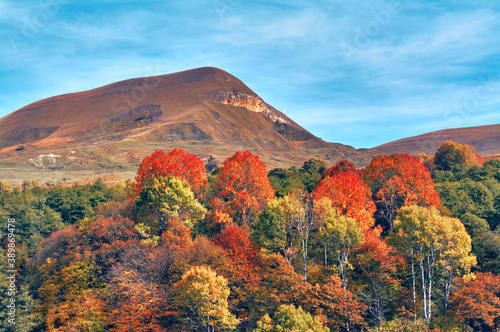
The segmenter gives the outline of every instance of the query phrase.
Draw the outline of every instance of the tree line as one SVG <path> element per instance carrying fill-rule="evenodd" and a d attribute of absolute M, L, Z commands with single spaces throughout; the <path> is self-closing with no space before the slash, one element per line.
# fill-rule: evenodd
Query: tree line
<path fill-rule="evenodd" d="M 259 158 L 248 151 L 238 152 L 209 174 L 199 158 L 177 148 L 169 152 L 157 151 L 142 160 L 134 180 L 107 185 L 103 182 L 69 186 L 50 186 L 27 180 L 17 189 L 0 179 L 0 212 L 3 249 L 0 270 L 0 292 L 2 308 L 6 308 L 8 286 L 6 277 L 7 219 L 16 219 L 17 253 L 16 326 L 8 326 L 7 311 L 2 310 L 0 331 L 292 331 L 459 331 L 472 330 L 493 331 L 500 326 L 500 160 L 485 161 L 469 146 L 445 141 L 434 156 L 397 154 L 376 157 L 362 170 L 345 159 L 328 168 L 325 162 L 313 158 L 299 168 L 267 170 Z"/>

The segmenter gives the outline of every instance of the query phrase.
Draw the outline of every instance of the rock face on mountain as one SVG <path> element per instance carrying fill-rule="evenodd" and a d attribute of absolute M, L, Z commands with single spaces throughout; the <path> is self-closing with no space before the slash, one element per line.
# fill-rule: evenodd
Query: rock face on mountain
<path fill-rule="evenodd" d="M 143 157 L 149 155 L 156 149 L 167 151 L 177 147 L 202 157 L 212 167 L 223 162 L 225 158 L 240 150 L 248 150 L 258 155 L 268 168 L 298 166 L 311 157 L 319 158 L 332 162 L 349 158 L 361 167 L 371 160 L 373 153 L 340 144 L 326 142 L 314 136 L 285 115 L 269 105 L 237 78 L 217 68 L 206 67 L 167 75 L 126 80 L 91 90 L 52 97 L 28 105 L 0 119 L 0 171 L 4 172 L 2 177 L 17 183 L 24 178 L 58 182 L 62 179 L 70 181 L 114 173 L 120 178 L 132 178 L 137 166 Z"/>

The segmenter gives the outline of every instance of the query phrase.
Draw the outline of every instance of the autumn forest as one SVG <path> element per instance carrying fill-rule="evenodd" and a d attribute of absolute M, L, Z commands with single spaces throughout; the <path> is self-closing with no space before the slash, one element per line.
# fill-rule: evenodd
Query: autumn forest
<path fill-rule="evenodd" d="M 310 159 L 300 167 L 268 170 L 255 154 L 245 151 L 228 157 L 221 166 L 208 173 L 201 159 L 182 150 L 156 151 L 142 160 L 134 181 L 107 184 L 103 181 L 65 186 L 26 180 L 18 188 L 0 180 L 0 214 L 2 253 L 0 264 L 0 291 L 3 308 L 8 308 L 9 292 L 16 293 L 15 325 L 9 324 L 10 310 L 0 312 L 0 331 L 255 331 L 260 332 L 315 331 L 497 331 L 500 326 L 500 160 L 485 161 L 468 145 L 446 140 L 434 155 L 421 154 L 414 156 L 399 154 L 377 156 L 362 170 L 346 159 L 330 167 L 322 160 Z M 15 281 L 6 271 L 14 269 Z M 15 255 L 15 267 L 7 266 Z"/>

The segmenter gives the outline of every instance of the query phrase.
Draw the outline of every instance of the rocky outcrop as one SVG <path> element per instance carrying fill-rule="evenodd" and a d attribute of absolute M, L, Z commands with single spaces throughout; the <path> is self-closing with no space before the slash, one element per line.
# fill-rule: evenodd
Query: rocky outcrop
<path fill-rule="evenodd" d="M 250 111 L 263 114 L 271 120 L 276 123 L 285 124 L 289 122 L 278 115 L 276 110 L 271 106 L 266 103 L 259 97 L 250 96 L 250 95 L 242 93 L 235 93 L 231 92 L 221 91 L 211 96 L 211 100 L 225 104 L 239 107 L 243 107 Z"/>

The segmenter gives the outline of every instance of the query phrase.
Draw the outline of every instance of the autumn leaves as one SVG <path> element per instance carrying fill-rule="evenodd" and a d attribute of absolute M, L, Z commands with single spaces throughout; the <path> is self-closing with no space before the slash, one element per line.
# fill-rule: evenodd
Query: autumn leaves
<path fill-rule="evenodd" d="M 323 173 L 312 193 L 296 188 L 284 196 L 275 198 L 275 192 L 268 179 L 265 166 L 248 151 L 236 153 L 211 175 L 210 186 L 200 159 L 176 148 L 168 154 L 158 151 L 143 160 L 136 177 L 135 194 L 136 217 L 156 236 L 168 234 L 169 241 L 175 241 L 175 229 L 186 227 L 185 236 L 214 235 L 214 242 L 225 250 L 230 258 L 233 279 L 230 283 L 238 298 L 233 300 L 238 317 L 248 322 L 253 320 L 251 298 L 257 299 L 263 282 L 258 261 L 264 257 L 255 249 L 254 244 L 270 253 L 282 254 L 290 265 L 301 271 L 303 282 L 324 283 L 333 276 L 338 276 L 345 301 L 349 280 L 356 280 L 355 288 L 367 281 L 364 293 L 372 315 L 378 323 L 382 323 L 391 294 L 401 284 L 396 275 L 406 266 L 411 267 L 413 303 L 412 313 L 422 312 L 426 323 L 431 323 L 434 273 L 444 271 L 446 275 L 445 304 L 446 309 L 453 277 L 468 273 L 475 260 L 470 254 L 470 240 L 462 224 L 456 219 L 440 216 L 436 209 L 441 203 L 428 169 L 414 157 L 407 155 L 378 156 L 361 172 L 349 161 L 341 161 Z M 190 323 L 209 329 L 224 323 L 228 329 L 236 324 L 237 318 L 227 310 L 228 287 L 226 282 L 208 267 L 193 266 L 177 285 L 178 298 L 183 298 L 180 305 Z M 417 271 L 421 274 L 422 309 L 417 308 L 416 283 Z M 200 312 L 208 308 L 205 301 L 221 303 L 222 307 L 209 314 Z M 344 310 L 344 329 L 352 325 L 345 311 L 349 306 L 344 303 L 339 309 Z M 214 294 L 205 288 L 217 287 L 218 300 L 205 298 Z M 392 247 L 381 237 L 381 233 L 389 236 Z M 318 274 L 317 266 L 323 264 L 323 275 Z M 351 279 L 348 274 L 354 270 L 360 273 Z M 193 300 L 186 297 L 191 292 L 195 294 Z M 375 219 L 380 224 L 375 228 Z"/>
<path fill-rule="evenodd" d="M 429 171 L 417 158 L 406 155 L 378 156 L 362 171 L 349 161 L 341 161 L 327 169 L 322 161 L 311 159 L 300 169 L 274 170 L 269 173 L 257 157 L 245 150 L 227 158 L 223 165 L 207 175 L 201 159 L 175 148 L 168 153 L 157 151 L 145 158 L 139 167 L 135 181 L 107 186 L 102 183 L 64 188 L 36 188 L 0 194 L 5 206 L 21 197 L 33 198 L 33 204 L 47 203 L 60 213 L 65 223 L 55 232 L 47 234 L 28 260 L 24 281 L 33 295 L 34 316 L 39 326 L 49 330 L 126 331 L 315 331 L 395 331 L 405 329 L 422 330 L 427 327 L 470 325 L 495 326 L 495 317 L 500 315 L 499 276 L 486 273 L 471 274 L 477 259 L 471 253 L 471 240 L 462 222 L 441 204 Z M 96 204 L 80 209 L 84 196 Z M 281 183 L 276 192 L 268 178 L 274 176 L 273 184 Z"/>

